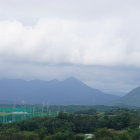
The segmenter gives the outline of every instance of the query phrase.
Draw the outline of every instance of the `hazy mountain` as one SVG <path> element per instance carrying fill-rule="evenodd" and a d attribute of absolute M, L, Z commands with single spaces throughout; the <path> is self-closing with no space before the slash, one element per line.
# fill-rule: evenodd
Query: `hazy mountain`
<path fill-rule="evenodd" d="M 113 105 L 116 104 L 114 105 L 119 105 L 123 106 L 124 105 L 133 106 L 140 107 L 140 87 L 138 87 L 134 89 L 124 96 L 120 98 L 113 103 Z"/>
<path fill-rule="evenodd" d="M 51 80 L 53 81 L 46 81 L 34 80 L 30 81 L 20 80 L 8 79 L 0 80 L 0 99 L 2 100 L 6 100 L 21 103 L 21 102 L 26 103 L 40 103 L 42 104 L 43 102 L 51 104 L 83 104 L 92 105 L 103 104 L 110 101 L 114 100 L 119 97 L 112 95 L 103 93 L 103 92 L 97 89 L 91 88 L 89 87 L 85 84 L 78 80 L 74 78 L 70 78 L 63 81 Z"/>
<path fill-rule="evenodd" d="M 122 97 L 126 95 L 126 92 L 120 92 L 122 91 L 116 92 L 117 91 L 113 92 L 115 91 L 109 91 L 106 93 L 111 94 Z"/>

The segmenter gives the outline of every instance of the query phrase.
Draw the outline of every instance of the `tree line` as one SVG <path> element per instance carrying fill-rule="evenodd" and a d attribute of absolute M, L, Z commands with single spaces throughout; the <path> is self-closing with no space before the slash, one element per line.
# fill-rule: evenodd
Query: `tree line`
<path fill-rule="evenodd" d="M 97 111 L 94 109 L 87 109 L 89 110 L 84 110 L 78 111 L 71 113 L 64 112 L 60 112 L 58 116 L 54 117 L 38 117 L 26 120 L 19 122 L 0 124 L 0 139 L 5 140 L 85 140 L 86 138 L 84 134 L 88 133 L 93 134 L 92 140 L 139 140 L 140 138 L 140 131 L 139 127 L 140 123 L 140 110 L 118 109 L 106 111 Z"/>

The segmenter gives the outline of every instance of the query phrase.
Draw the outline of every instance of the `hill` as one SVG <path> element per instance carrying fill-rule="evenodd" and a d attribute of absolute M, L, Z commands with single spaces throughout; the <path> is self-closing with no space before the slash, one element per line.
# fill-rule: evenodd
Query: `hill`
<path fill-rule="evenodd" d="M 134 89 L 124 96 L 120 98 L 113 103 L 114 104 L 118 106 L 131 106 L 140 107 L 140 87 L 138 87 Z"/>
<path fill-rule="evenodd" d="M 53 81 L 44 81 L 36 80 L 28 81 L 17 79 L 6 79 L 0 80 L 0 99 L 2 100 L 6 100 L 14 102 L 22 103 L 35 104 L 42 104 L 43 102 L 51 104 L 61 104 L 66 105 L 75 104 L 92 105 L 96 105 L 103 104 L 110 101 L 114 100 L 119 97 L 112 95 L 103 93 L 103 92 L 97 89 L 92 88 L 88 86 L 82 82 L 74 78 L 70 78 L 63 81 L 51 80 Z"/>

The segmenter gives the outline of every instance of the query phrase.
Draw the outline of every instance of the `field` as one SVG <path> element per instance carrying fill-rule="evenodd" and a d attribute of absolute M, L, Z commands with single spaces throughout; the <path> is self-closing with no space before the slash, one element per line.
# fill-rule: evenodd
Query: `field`
<path fill-rule="evenodd" d="M 25 107 L 27 108 L 23 107 L 0 107 L 0 123 L 10 123 L 12 122 L 25 120 L 33 117 L 46 116 L 52 116 L 52 117 L 57 115 L 57 112 L 56 111 L 52 111 L 48 109 L 40 107 Z"/>

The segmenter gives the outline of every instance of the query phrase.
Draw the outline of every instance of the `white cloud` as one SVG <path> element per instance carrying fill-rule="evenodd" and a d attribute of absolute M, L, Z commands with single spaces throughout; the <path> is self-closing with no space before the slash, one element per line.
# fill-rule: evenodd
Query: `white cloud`
<path fill-rule="evenodd" d="M 87 22 L 80 22 L 72 20 L 56 19 L 40 19 L 36 25 L 32 26 L 26 26 L 18 21 L 0 21 L 0 53 L 4 60 L 10 61 L 14 62 L 19 61 L 43 63 L 56 64 L 63 64 L 61 63 L 84 65 L 102 65 L 106 66 L 115 65 L 120 65 L 125 64 L 126 59 L 130 57 L 126 55 L 127 44 L 127 40 L 123 37 L 122 32 L 124 26 L 122 18 L 114 18 L 110 17 L 112 18 L 103 19 Z M 129 54 L 130 55 L 136 54 L 134 58 L 132 58 L 134 62 L 139 58 L 139 54 L 137 51 Z"/>
<path fill-rule="evenodd" d="M 59 2 L 56 0 L 48 1 L 50 0 L 32 0 L 28 1 L 24 0 L 19 1 L 17 0 L 9 1 L 11 0 L 7 0 L 3 1 L 0 1 L 0 13 L 6 13 L 4 14 L 0 14 L 0 34 L 0 53 L 1 61 L 8 61 L 13 62 L 21 61 L 29 63 L 39 63 L 60 64 L 65 63 L 69 64 L 88 65 L 101 65 L 105 66 L 124 65 L 129 65 L 140 66 L 138 60 L 140 56 L 140 46 L 139 48 L 140 43 L 139 39 L 140 31 L 139 27 L 140 23 L 139 17 L 140 13 L 139 7 L 140 3 L 138 0 L 130 1 L 132 0 L 125 1 L 117 0 L 119 1 L 105 0 L 89 0 L 86 2 L 83 0 L 67 0 L 69 1 L 61 0 Z M 29 21 L 28 20 L 32 22 L 37 21 L 33 24 L 23 24 Z"/>

